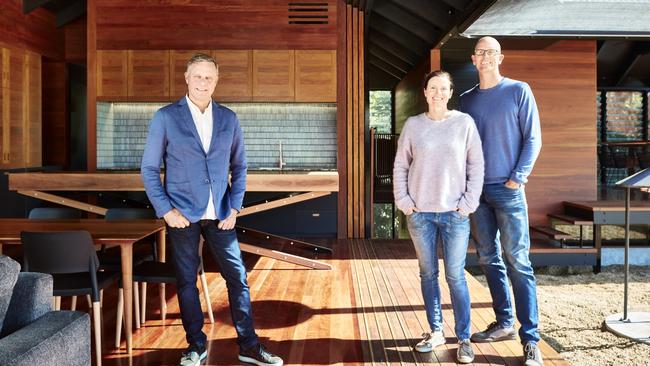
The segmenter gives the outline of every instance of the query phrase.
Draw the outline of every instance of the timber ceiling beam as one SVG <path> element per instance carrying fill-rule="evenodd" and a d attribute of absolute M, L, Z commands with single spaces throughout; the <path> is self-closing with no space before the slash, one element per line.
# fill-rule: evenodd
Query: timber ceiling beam
<path fill-rule="evenodd" d="M 402 44 L 394 40 L 389 38 L 383 34 L 376 32 L 372 31 L 369 35 L 368 40 L 368 44 L 376 44 L 380 46 L 387 51 L 399 58 L 410 64 L 415 65 L 420 60 L 421 56 L 414 51 L 407 48 Z"/>
<path fill-rule="evenodd" d="M 431 48 L 430 44 L 416 36 L 406 29 L 394 23 L 380 15 L 374 12 L 371 19 L 371 30 L 380 33 L 397 42 L 402 44 L 407 48 L 419 55 Z"/>
<path fill-rule="evenodd" d="M 382 70 L 386 73 L 392 76 L 397 80 L 401 80 L 406 74 L 397 69 L 391 65 L 382 60 L 375 57 L 369 57 L 368 62 L 373 65 Z"/>
<path fill-rule="evenodd" d="M 58 11 L 56 15 L 56 26 L 61 27 L 73 21 L 82 16 L 86 13 L 86 0 L 77 0 L 72 3 L 66 7 Z"/>
<path fill-rule="evenodd" d="M 40 7 L 47 4 L 51 0 L 23 0 L 23 12 L 24 14 L 28 14 Z"/>
<path fill-rule="evenodd" d="M 443 4 L 438 1 L 418 0 L 401 1 L 391 0 L 390 2 L 425 20 L 439 29 L 442 30 L 448 29 L 452 27 L 452 19 L 449 15 L 450 7 Z"/>
<path fill-rule="evenodd" d="M 384 61 L 406 74 L 414 66 L 396 57 L 379 46 L 373 43 L 368 45 L 368 50 L 371 55 Z"/>
<path fill-rule="evenodd" d="M 441 32 L 433 25 L 420 17 L 413 14 L 401 7 L 391 2 L 386 2 L 377 5 L 374 11 L 374 13 L 383 17 L 398 26 L 403 28 L 423 41 L 427 43 L 435 42 Z"/>
<path fill-rule="evenodd" d="M 443 2 L 447 4 L 457 10 L 462 10 L 466 9 L 469 4 L 470 4 L 471 0 L 444 0 L 441 2 Z"/>

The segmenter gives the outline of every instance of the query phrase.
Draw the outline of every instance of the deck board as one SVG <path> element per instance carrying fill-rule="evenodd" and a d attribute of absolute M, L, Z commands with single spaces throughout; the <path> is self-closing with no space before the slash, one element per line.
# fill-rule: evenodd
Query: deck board
<path fill-rule="evenodd" d="M 358 240 L 341 240 L 333 244 L 333 256 L 321 255 L 317 259 L 332 265 L 332 270 L 312 270 L 267 258 L 247 261 L 255 324 L 259 337 L 270 349 L 283 357 L 286 365 L 455 365 L 456 342 L 453 331 L 454 321 L 442 264 L 440 274 L 446 344 L 427 354 L 414 353 L 412 347 L 428 327 L 420 287 L 418 264 L 411 244 L 402 241 Z M 134 353 L 130 361 L 125 352 L 125 344 L 118 351 L 111 346 L 115 328 L 115 288 L 106 290 L 104 309 L 104 365 L 177 365 L 181 350 L 186 347 L 174 286 L 167 285 L 168 316 L 165 324 L 159 318 L 158 286 L 150 285 L 148 291 L 148 321 L 144 327 L 134 332 Z M 234 327 L 231 323 L 225 284 L 220 275 L 210 268 L 209 259 L 206 264 L 208 280 L 215 316 L 215 324 L 206 323 L 204 330 L 208 336 L 208 359 L 205 365 L 238 365 Z M 522 352 L 518 340 L 488 344 L 474 344 L 476 359 L 473 365 L 520 365 Z M 489 292 L 473 276 L 467 275 L 472 303 L 472 332 L 482 329 L 494 319 Z M 568 365 L 546 342 L 540 344 L 547 365 Z"/>

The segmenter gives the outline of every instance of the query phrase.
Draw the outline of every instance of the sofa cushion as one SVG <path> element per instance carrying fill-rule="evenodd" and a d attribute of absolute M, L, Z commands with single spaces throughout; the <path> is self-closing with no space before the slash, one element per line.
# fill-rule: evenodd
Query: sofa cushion
<path fill-rule="evenodd" d="M 17 280 L 20 269 L 20 265 L 12 259 L 6 256 L 0 255 L 0 328 L 1 330 L 8 309 L 14 286 Z"/>
<path fill-rule="evenodd" d="M 21 272 L 18 276 L 11 298 L 3 324 L 0 328 L 0 337 L 3 337 L 29 324 L 42 316 L 46 313 L 52 310 L 52 305 L 53 283 L 52 276 L 48 274 L 29 272 Z"/>
<path fill-rule="evenodd" d="M 50 365 L 83 366 L 91 364 L 91 349 L 90 318 L 87 313 L 72 311 L 53 311 L 46 314 L 34 322 L 1 339 L 0 340 L 0 366 L 21 366 L 34 365 L 45 366 Z"/>

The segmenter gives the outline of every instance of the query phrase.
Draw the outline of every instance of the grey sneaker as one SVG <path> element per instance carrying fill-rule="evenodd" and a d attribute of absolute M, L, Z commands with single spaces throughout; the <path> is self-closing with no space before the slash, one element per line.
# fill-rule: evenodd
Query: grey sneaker
<path fill-rule="evenodd" d="M 415 345 L 414 349 L 418 352 L 423 353 L 430 352 L 436 347 L 446 343 L 446 341 L 442 331 L 435 331 L 430 333 L 423 333 L 422 335 L 423 339 Z"/>
<path fill-rule="evenodd" d="M 240 361 L 261 366 L 279 366 L 283 365 L 283 361 L 280 357 L 268 352 L 262 344 L 258 343 L 257 345 L 247 349 L 240 350 L 238 357 Z"/>
<path fill-rule="evenodd" d="M 523 352 L 524 352 L 524 356 L 525 366 L 543 366 L 543 361 L 541 352 L 536 343 L 532 342 L 529 342 L 525 344 Z"/>
<path fill-rule="evenodd" d="M 460 341 L 458 346 L 457 353 L 457 359 L 459 363 L 466 364 L 472 363 L 475 357 L 470 340 L 466 339 L 467 340 Z"/>
<path fill-rule="evenodd" d="M 472 342 L 480 343 L 493 342 L 508 340 L 512 340 L 516 339 L 516 332 L 514 327 L 504 327 L 500 326 L 497 322 L 493 322 L 483 331 L 472 334 L 471 339 Z"/>
<path fill-rule="evenodd" d="M 205 360 L 207 356 L 207 352 L 204 346 L 199 344 L 195 344 L 189 346 L 187 350 L 183 352 L 180 362 L 179 366 L 197 366 L 201 364 Z"/>

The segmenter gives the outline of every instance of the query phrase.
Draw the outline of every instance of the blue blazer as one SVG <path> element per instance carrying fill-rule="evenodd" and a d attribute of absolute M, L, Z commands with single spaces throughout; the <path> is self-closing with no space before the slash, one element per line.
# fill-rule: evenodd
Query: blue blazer
<path fill-rule="evenodd" d="M 242 130 L 236 115 L 233 111 L 212 101 L 213 131 L 209 152 L 205 154 L 185 96 L 177 102 L 166 106 L 158 110 L 151 121 L 141 165 L 141 175 L 147 194 L 159 218 L 175 207 L 191 222 L 197 222 L 205 214 L 211 188 L 218 220 L 222 220 L 229 216 L 231 209 L 241 210 L 246 186 L 246 175 L 247 167 Z M 165 171 L 164 183 L 160 180 L 161 161 L 164 165 Z M 231 184 L 227 181 L 231 172 Z"/>

